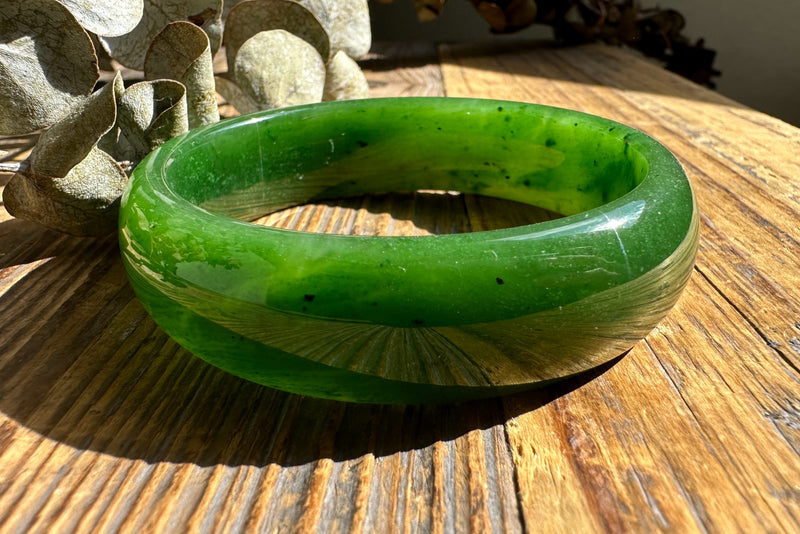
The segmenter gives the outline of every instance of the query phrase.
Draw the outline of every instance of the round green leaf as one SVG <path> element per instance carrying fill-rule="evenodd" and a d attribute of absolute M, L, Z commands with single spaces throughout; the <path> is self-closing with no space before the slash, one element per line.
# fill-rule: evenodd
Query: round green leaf
<path fill-rule="evenodd" d="M 343 51 L 339 50 L 334 56 L 328 64 L 325 85 L 324 89 L 323 100 L 340 100 L 368 98 L 369 94 L 369 86 L 365 76 L 356 62 Z"/>
<path fill-rule="evenodd" d="M 248 40 L 260 32 L 275 30 L 284 30 L 304 40 L 315 48 L 325 63 L 330 57 L 331 49 L 329 36 L 319 19 L 305 6 L 291 0 L 247 0 L 238 4 L 231 10 L 225 23 L 224 40 L 228 63 L 228 71 L 233 73 L 239 48 Z"/>
<path fill-rule="evenodd" d="M 15 217 L 31 220 L 60 231 L 76 235 L 97 236 L 108 234 L 116 230 L 119 200 L 127 180 L 126 174 L 110 156 L 98 148 L 92 148 L 86 157 L 61 178 L 46 177 L 29 172 L 15 174 L 6 186 L 3 193 L 3 201 L 8 212 Z"/>
<path fill-rule="evenodd" d="M 360 58 L 369 52 L 371 45 L 371 27 L 367 0 L 304 0 L 312 11 L 319 16 L 324 23 L 330 37 L 332 51 L 341 50 L 353 58 Z M 315 3 L 323 4 L 327 19 L 322 17 L 320 8 L 314 8 Z"/>
<path fill-rule="evenodd" d="M 54 0 L 1 0 L 0 5 L 0 134 L 11 135 L 26 133 L 51 125 L 67 114 L 72 106 L 90 94 L 99 75 L 96 56 L 90 37 L 66 8 Z"/>
<path fill-rule="evenodd" d="M 325 80 L 325 65 L 317 50 L 304 40 L 284 30 L 273 30 L 258 33 L 242 45 L 237 54 L 235 66 L 235 73 L 237 84 L 247 96 L 257 104 L 260 109 L 267 109 L 318 102 L 322 99 Z"/>
<path fill-rule="evenodd" d="M 98 35 L 111 36 L 121 35 L 130 32 L 137 25 L 143 14 L 143 0 L 56 0 L 68 8 L 83 27 L 87 30 Z"/>
<path fill-rule="evenodd" d="M 133 30 L 123 35 L 112 37 L 101 37 L 100 39 L 110 56 L 129 68 L 143 70 L 147 51 L 153 39 L 167 24 L 177 21 L 188 21 L 202 28 L 208 34 L 212 55 L 219 48 L 221 29 L 222 0 L 144 0 L 144 9 L 142 18 Z"/>

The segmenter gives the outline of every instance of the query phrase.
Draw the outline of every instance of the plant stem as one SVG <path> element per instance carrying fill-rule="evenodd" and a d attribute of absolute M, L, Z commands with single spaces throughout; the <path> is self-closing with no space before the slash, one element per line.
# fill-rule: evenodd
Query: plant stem
<path fill-rule="evenodd" d="M 16 173 L 24 171 L 28 169 L 29 165 L 27 161 L 20 162 L 0 162 L 0 172 Z M 130 173 L 133 169 L 133 163 L 130 161 L 125 160 L 117 162 L 126 173 Z"/>
<path fill-rule="evenodd" d="M 27 162 L 0 162 L 0 172 L 4 172 L 15 173 L 19 172 L 28 167 Z"/>

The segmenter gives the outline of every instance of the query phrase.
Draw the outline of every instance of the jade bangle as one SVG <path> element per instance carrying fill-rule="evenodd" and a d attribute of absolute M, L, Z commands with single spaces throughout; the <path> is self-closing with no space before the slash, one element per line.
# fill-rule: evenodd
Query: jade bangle
<path fill-rule="evenodd" d="M 692 270 L 697 245 L 698 219 L 692 189 L 680 165 L 668 150 L 645 134 L 617 123 L 573 111 L 513 102 L 444 98 L 401 98 L 335 102 L 290 108 L 245 116 L 201 128 L 163 144 L 137 167 L 122 198 L 119 235 L 123 260 L 135 291 L 156 322 L 181 345 L 209 363 L 251 381 L 301 394 L 361 402 L 416 403 L 500 395 L 569 376 L 614 359 L 648 334 L 675 303 Z M 341 236 L 262 227 L 244 221 L 294 205 L 362 194 L 423 189 L 453 190 L 525 202 L 563 214 L 563 218 L 526 226 L 472 233 L 413 237 Z"/>

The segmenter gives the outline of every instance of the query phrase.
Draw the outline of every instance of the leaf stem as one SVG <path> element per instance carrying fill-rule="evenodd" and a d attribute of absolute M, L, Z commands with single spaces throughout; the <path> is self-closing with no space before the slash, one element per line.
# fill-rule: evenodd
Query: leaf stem
<path fill-rule="evenodd" d="M 27 161 L 21 162 L 0 162 L 0 172 L 4 172 L 15 173 L 26 170 L 28 166 Z"/>
<path fill-rule="evenodd" d="M 29 168 L 28 160 L 20 162 L 0 162 L 0 172 L 14 173 L 23 172 Z M 117 162 L 124 171 L 129 174 L 133 169 L 134 166 L 132 161 L 123 160 Z"/>

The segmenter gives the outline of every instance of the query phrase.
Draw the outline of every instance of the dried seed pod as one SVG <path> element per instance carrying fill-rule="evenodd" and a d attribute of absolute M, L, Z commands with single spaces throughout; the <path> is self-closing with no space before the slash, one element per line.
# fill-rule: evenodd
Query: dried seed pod
<path fill-rule="evenodd" d="M 519 30 L 527 27 L 535 22 L 537 13 L 537 5 L 535 0 L 470 0 L 478 12 L 489 24 L 492 32 L 499 33 L 507 33 Z"/>
<path fill-rule="evenodd" d="M 441 13 L 447 0 L 414 0 L 414 5 L 418 20 L 422 22 L 428 22 L 436 19 Z"/>

